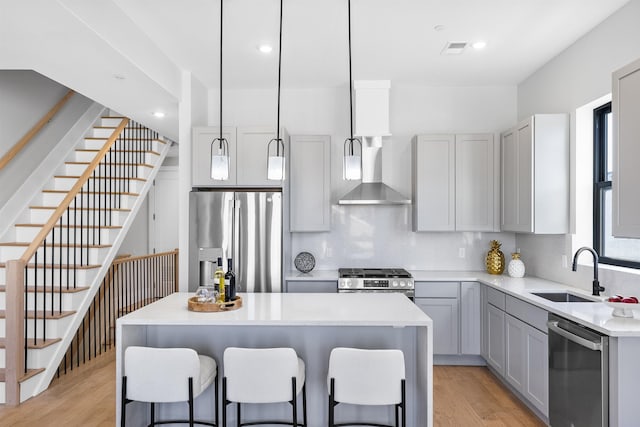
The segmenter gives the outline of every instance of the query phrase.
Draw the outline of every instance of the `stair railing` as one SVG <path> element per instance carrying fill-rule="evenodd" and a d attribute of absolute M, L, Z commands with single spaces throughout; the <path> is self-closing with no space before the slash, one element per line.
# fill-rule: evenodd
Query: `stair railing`
<path fill-rule="evenodd" d="M 31 129 L 0 159 L 0 171 L 15 158 L 19 153 L 42 129 L 46 124 L 50 122 L 57 113 L 67 102 L 71 98 L 75 92 L 73 90 L 69 90 Z"/>
<path fill-rule="evenodd" d="M 19 259 L 7 262 L 6 269 L 7 282 L 6 291 L 6 359 L 5 378 L 6 404 L 15 406 L 20 402 L 19 379 L 27 373 L 29 343 L 35 346 L 47 342 L 47 321 L 69 315 L 63 308 L 62 291 L 85 285 L 78 282 L 78 276 L 84 277 L 88 271 L 99 266 L 91 263 L 89 249 L 103 249 L 113 227 L 113 212 L 122 207 L 122 196 L 130 195 L 131 181 L 137 179 L 139 166 L 145 163 L 146 153 L 152 150 L 153 139 L 158 139 L 158 133 L 124 117 L 121 123 L 114 131 L 83 173 L 72 187 Z M 34 310 L 28 310 L 28 301 L 32 303 Z"/>
<path fill-rule="evenodd" d="M 178 248 L 173 251 L 134 257 L 125 257 L 114 260 L 110 268 L 103 279 L 101 285 L 66 352 L 57 372 L 57 377 L 64 375 L 97 357 L 115 346 L 115 333 L 116 319 L 128 313 L 178 291 Z"/>

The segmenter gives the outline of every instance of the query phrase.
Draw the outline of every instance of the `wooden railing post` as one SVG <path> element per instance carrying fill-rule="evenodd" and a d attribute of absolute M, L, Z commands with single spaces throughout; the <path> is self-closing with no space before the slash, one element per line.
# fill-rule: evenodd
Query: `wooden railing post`
<path fill-rule="evenodd" d="M 24 278 L 26 262 L 20 260 L 11 260 L 6 262 L 6 294 L 5 311 L 6 315 L 5 324 L 6 339 L 5 352 L 5 400 L 7 405 L 15 406 L 20 404 L 20 388 L 19 379 L 24 375 L 25 369 L 24 362 L 25 343 L 24 318 L 25 314 L 24 309 L 25 282 Z"/>
<path fill-rule="evenodd" d="M 178 292 L 179 290 L 179 251 L 177 247 L 174 252 L 173 259 L 174 257 L 174 292 Z"/>

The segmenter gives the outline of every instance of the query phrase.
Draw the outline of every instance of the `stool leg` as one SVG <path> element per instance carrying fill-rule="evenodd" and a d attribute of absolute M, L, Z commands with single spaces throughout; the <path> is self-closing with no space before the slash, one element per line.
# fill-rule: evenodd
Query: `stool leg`
<path fill-rule="evenodd" d="M 297 427 L 297 396 L 296 391 L 297 387 L 296 386 L 296 378 L 292 376 L 292 402 L 293 410 L 292 423 L 293 427 Z"/>
<path fill-rule="evenodd" d="M 215 381 L 214 388 L 214 403 L 215 423 L 216 427 L 220 427 L 219 422 L 219 409 L 218 402 L 219 394 L 218 396 L 219 391 L 218 376 L 217 373 L 214 380 Z"/>
<path fill-rule="evenodd" d="M 193 395 L 193 378 L 189 377 L 189 382 L 189 426 L 192 427 L 194 426 Z"/>
<path fill-rule="evenodd" d="M 303 422 L 304 427 L 307 427 L 307 414 L 306 395 L 306 382 L 303 386 L 302 390 L 303 406 Z"/>
<path fill-rule="evenodd" d="M 401 405 L 397 404 L 395 405 L 394 406 L 395 424 L 395 427 L 399 427 L 399 412 Z"/>
<path fill-rule="evenodd" d="M 406 427 L 406 393 L 405 382 L 404 378 L 401 382 L 402 403 L 402 409 L 401 407 L 402 413 L 402 427 Z"/>
<path fill-rule="evenodd" d="M 226 418 L 227 412 L 227 407 L 228 403 L 226 397 L 226 392 L 227 386 L 226 381 L 226 377 L 223 377 L 222 394 L 222 421 L 223 427 L 227 426 Z"/>
<path fill-rule="evenodd" d="M 328 405 L 328 410 L 329 414 L 328 419 L 328 427 L 334 427 L 334 412 L 335 404 L 334 399 L 335 379 L 331 377 L 330 384 L 330 391 Z"/>
<path fill-rule="evenodd" d="M 121 427 L 125 427 L 126 419 L 126 391 L 127 377 L 123 375 L 122 379 L 121 394 Z"/>
<path fill-rule="evenodd" d="M 150 414 L 151 424 L 150 424 L 152 427 L 155 426 L 155 404 L 156 403 L 152 402 L 150 404 Z"/>
<path fill-rule="evenodd" d="M 237 407 L 237 427 L 241 427 L 241 403 L 239 402 L 236 403 Z"/>

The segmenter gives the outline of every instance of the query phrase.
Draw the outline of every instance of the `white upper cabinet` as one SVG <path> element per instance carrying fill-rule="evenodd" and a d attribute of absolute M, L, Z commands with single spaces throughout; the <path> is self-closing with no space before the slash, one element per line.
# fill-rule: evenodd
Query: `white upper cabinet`
<path fill-rule="evenodd" d="M 331 213 L 330 194 L 330 168 L 331 164 L 330 151 L 331 140 L 329 135 L 308 136 L 304 135 L 291 135 L 290 156 L 290 228 L 290 232 L 313 232 L 330 231 L 330 217 Z"/>
<path fill-rule="evenodd" d="M 613 171 L 612 184 L 613 198 L 612 229 L 614 237 L 640 238 L 640 199 L 638 191 L 640 184 L 640 169 L 637 164 L 640 157 L 640 59 L 613 73 L 613 82 L 612 110 L 613 122 Z"/>
<path fill-rule="evenodd" d="M 282 181 L 267 180 L 267 146 L 270 140 L 276 137 L 275 129 L 264 127 L 223 127 L 223 137 L 227 139 L 229 148 L 229 180 L 215 180 L 210 177 L 211 159 L 211 144 L 214 138 L 219 138 L 219 128 L 213 127 L 194 127 L 193 132 L 192 159 L 192 187 L 279 187 L 283 185 Z M 288 137 L 285 130 L 281 130 L 281 137 L 285 143 L 285 152 L 287 152 Z M 217 153 L 217 145 L 213 147 Z"/>
<path fill-rule="evenodd" d="M 232 127 L 223 127 L 223 132 L 222 137 L 227 140 L 230 160 L 229 167 L 229 180 L 215 180 L 211 178 L 211 173 L 212 141 L 220 136 L 218 127 L 194 127 L 192 137 L 193 142 L 192 147 L 192 186 L 197 187 L 228 186 L 233 186 L 237 185 L 236 178 L 236 130 Z M 219 145 L 217 141 L 213 149 L 216 155 Z"/>
<path fill-rule="evenodd" d="M 569 231 L 569 122 L 567 114 L 539 114 L 526 119 L 513 128 L 502 133 L 501 140 L 501 161 L 502 179 L 501 184 L 502 216 L 502 230 L 525 233 L 548 234 L 563 234 Z"/>
<path fill-rule="evenodd" d="M 492 231 L 496 229 L 495 219 L 494 198 L 496 174 L 494 157 L 495 153 L 493 134 L 444 134 L 442 135 L 419 135 L 414 138 L 413 147 L 413 231 Z"/>

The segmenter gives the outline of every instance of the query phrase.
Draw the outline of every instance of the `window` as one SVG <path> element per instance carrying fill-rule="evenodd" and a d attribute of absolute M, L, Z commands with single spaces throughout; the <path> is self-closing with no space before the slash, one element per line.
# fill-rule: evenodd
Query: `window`
<path fill-rule="evenodd" d="M 593 231 L 593 237 L 594 247 L 600 255 L 600 263 L 635 268 L 640 268 L 640 239 L 613 238 L 612 233 L 612 176 L 614 172 L 612 168 L 612 125 L 611 102 L 594 109 L 594 156 Z"/>

